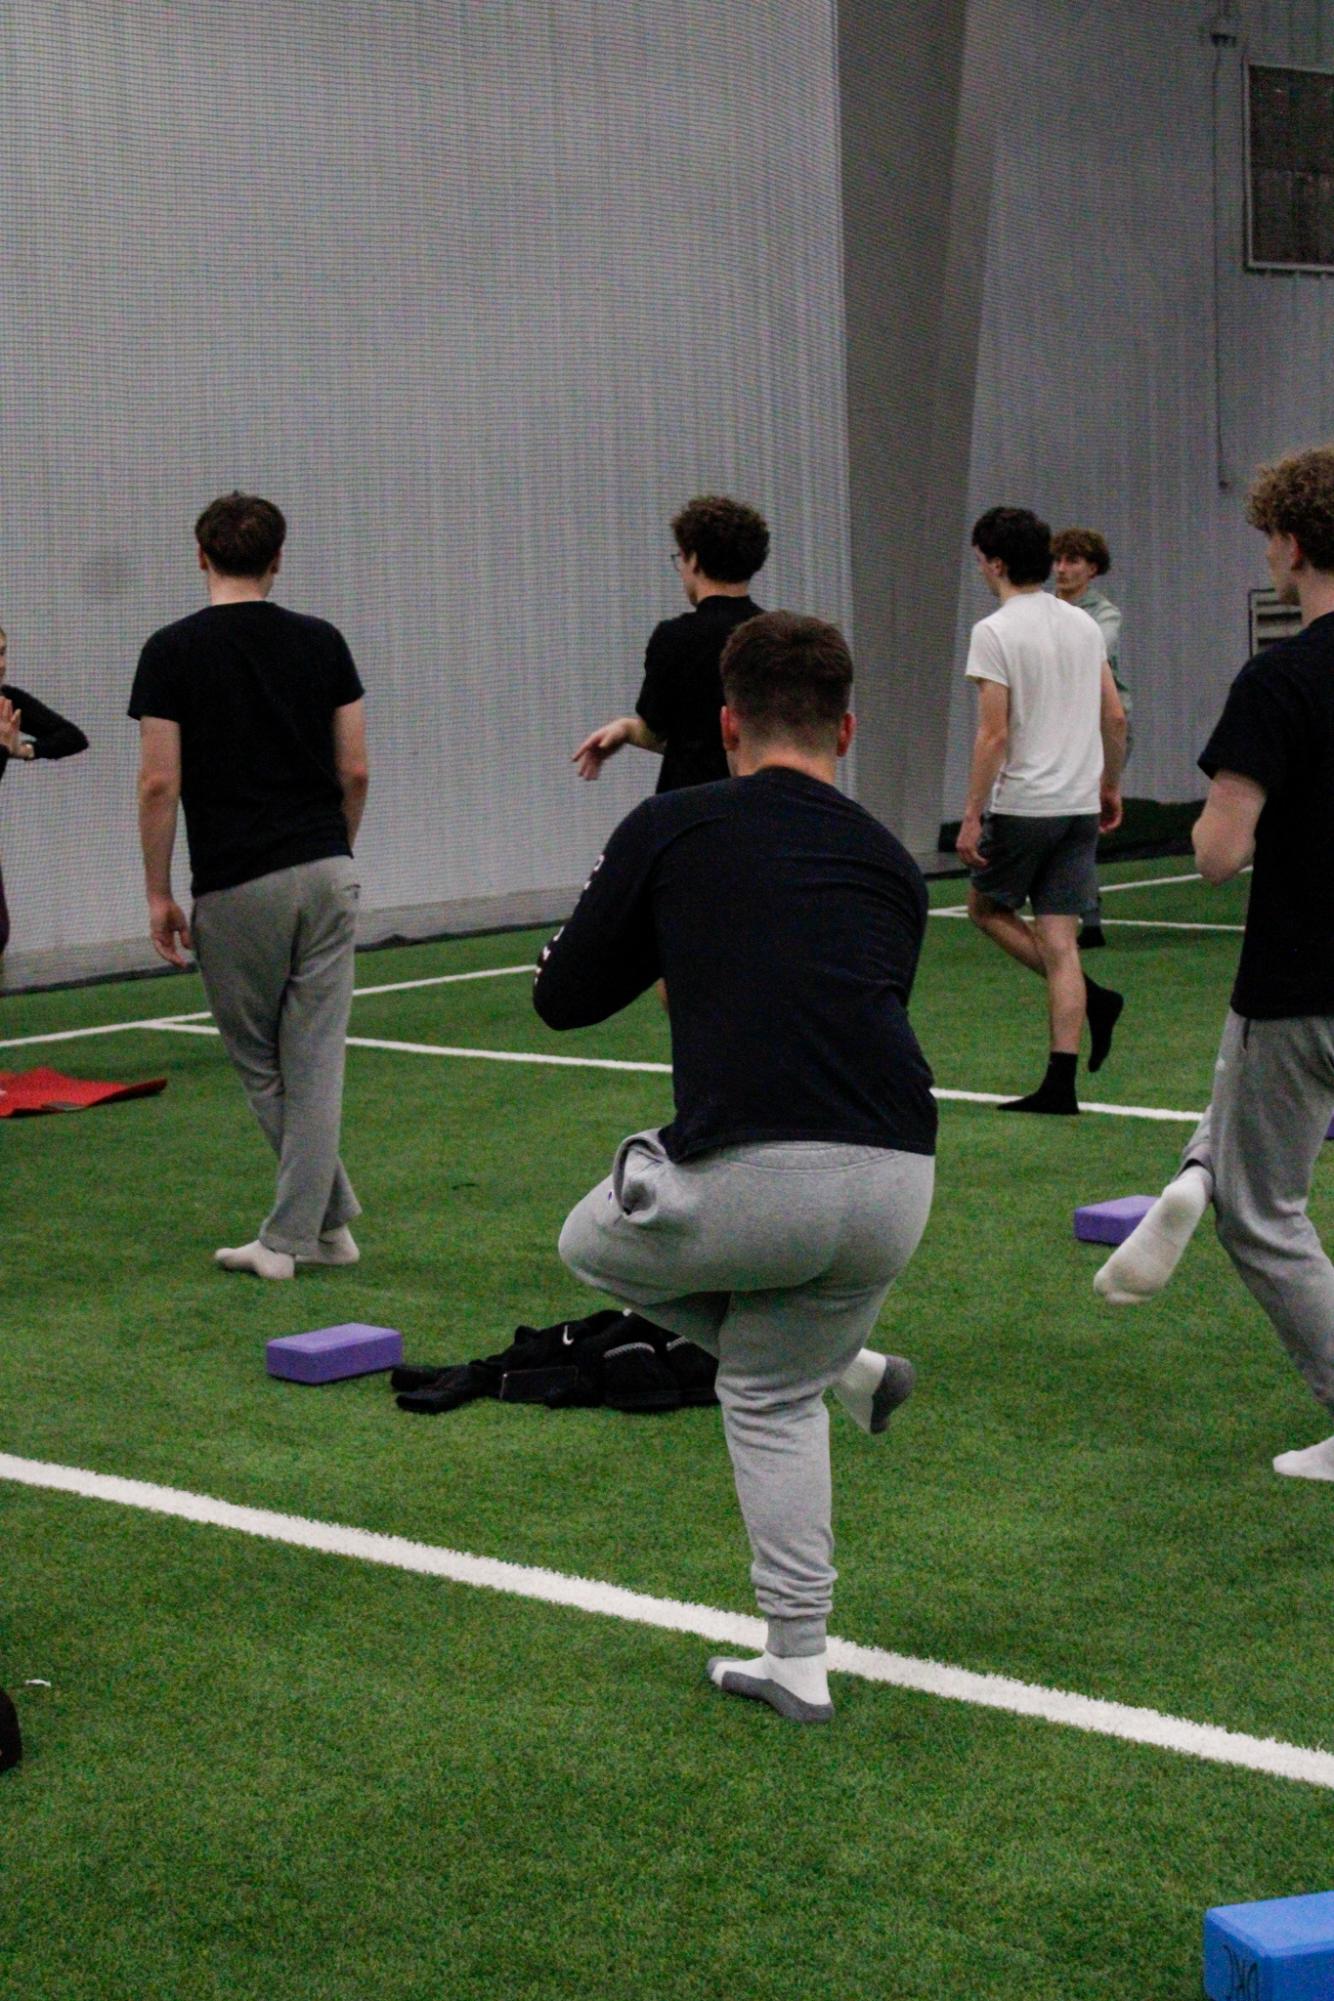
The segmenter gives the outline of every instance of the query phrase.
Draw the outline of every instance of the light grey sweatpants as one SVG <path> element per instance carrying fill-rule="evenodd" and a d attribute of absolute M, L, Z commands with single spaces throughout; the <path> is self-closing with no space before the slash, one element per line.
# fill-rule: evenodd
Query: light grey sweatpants
<path fill-rule="evenodd" d="M 333 857 L 266 874 L 236 887 L 205 893 L 193 905 L 192 935 L 206 993 L 228 1055 L 241 1078 L 248 1100 L 279 1161 L 274 1205 L 258 1234 L 268 1248 L 294 1255 L 308 1252 L 321 1232 L 351 1222 L 360 1209 L 338 1155 L 346 1034 L 354 976 L 355 922 L 359 890 L 354 863 L 347 857 Z"/>
<path fill-rule="evenodd" d="M 1242 1279 L 1270 1319 L 1308 1385 L 1322 1404 L 1334 1411 L 1334 1270 L 1306 1210 L 1313 1174 L 1334 1110 L 1334 1017 L 1306 1016 L 1275 1020 L 1246 1020 L 1229 1010 L 1219 1051 L 1210 1106 L 1183 1154 L 1183 1165 L 1195 1162 L 1212 1172 L 1217 1234 Z"/>
<path fill-rule="evenodd" d="M 931 1157 L 867 1147 L 803 1142 L 726 1148 L 678 1165 L 669 1161 L 656 1131 L 633 1134 L 619 1147 L 611 1175 L 575 1206 L 562 1229 L 559 1254 L 575 1275 L 719 1357 L 717 1387 L 740 1507 L 753 1551 L 752 1579 L 775 1654 L 805 1655 L 822 1650 L 834 1581 L 828 1418 L 823 1397 L 870 1335 L 886 1292 L 916 1249 L 929 1214 L 935 1170 Z"/>

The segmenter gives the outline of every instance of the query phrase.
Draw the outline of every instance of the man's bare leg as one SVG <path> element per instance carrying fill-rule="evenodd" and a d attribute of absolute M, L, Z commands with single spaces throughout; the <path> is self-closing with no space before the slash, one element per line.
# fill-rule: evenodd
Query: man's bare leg
<path fill-rule="evenodd" d="M 1011 957 L 1039 976 L 1044 976 L 1044 966 L 1033 929 L 1017 912 L 996 902 L 970 885 L 968 896 L 968 913 L 971 922 Z"/>

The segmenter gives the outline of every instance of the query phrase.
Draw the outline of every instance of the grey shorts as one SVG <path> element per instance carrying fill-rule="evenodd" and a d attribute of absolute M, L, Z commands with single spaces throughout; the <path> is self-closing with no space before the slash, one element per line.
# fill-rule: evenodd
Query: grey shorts
<path fill-rule="evenodd" d="M 1100 817 L 1093 813 L 1046 818 L 991 814 L 984 817 L 981 845 L 985 864 L 971 875 L 972 886 L 994 903 L 1014 911 L 1030 899 L 1035 915 L 1078 917 L 1097 896 L 1096 853 Z"/>

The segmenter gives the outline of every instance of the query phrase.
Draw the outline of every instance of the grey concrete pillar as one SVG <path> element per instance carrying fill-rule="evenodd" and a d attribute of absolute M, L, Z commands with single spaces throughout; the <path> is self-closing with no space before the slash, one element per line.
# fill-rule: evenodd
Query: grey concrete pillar
<path fill-rule="evenodd" d="M 953 677 L 963 666 L 954 656 L 959 565 L 967 530 L 968 480 L 999 82 L 1004 67 L 1000 0 L 839 0 L 854 648 L 858 675 L 858 797 L 921 857 L 936 851 Z"/>

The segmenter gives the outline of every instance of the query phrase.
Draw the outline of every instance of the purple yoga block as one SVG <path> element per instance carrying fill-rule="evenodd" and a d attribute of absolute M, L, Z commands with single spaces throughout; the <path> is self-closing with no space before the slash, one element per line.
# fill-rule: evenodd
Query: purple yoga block
<path fill-rule="evenodd" d="M 1334 1140 L 1334 1120 L 1332 1120 L 1326 1132 L 1326 1140 Z"/>
<path fill-rule="evenodd" d="M 312 1385 L 389 1369 L 401 1363 L 403 1352 L 402 1335 L 396 1330 L 357 1323 L 348 1323 L 268 1341 L 265 1353 L 269 1375 Z"/>
<path fill-rule="evenodd" d="M 1077 1208 L 1074 1215 L 1074 1235 L 1080 1241 L 1112 1245 L 1120 1244 L 1129 1236 L 1153 1204 L 1155 1196 L 1133 1195 Z"/>

